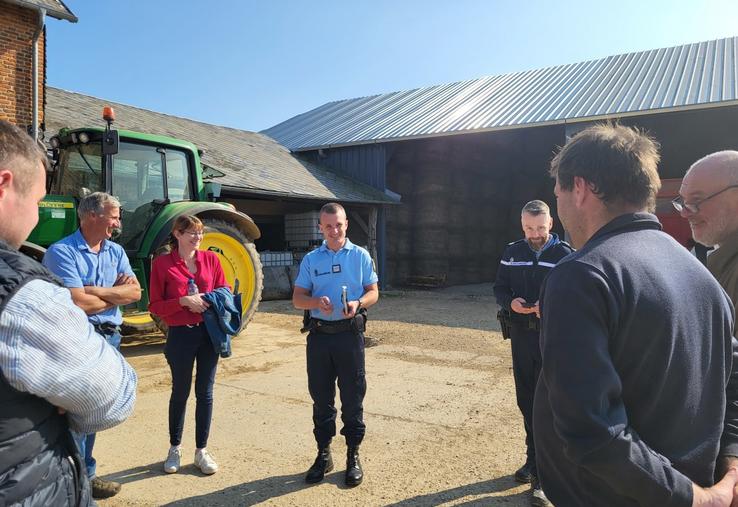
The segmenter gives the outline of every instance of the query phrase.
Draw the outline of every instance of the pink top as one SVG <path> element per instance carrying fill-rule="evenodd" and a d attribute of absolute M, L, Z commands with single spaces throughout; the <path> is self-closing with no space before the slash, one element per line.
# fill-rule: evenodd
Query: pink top
<path fill-rule="evenodd" d="M 206 293 L 220 287 L 230 287 L 226 280 L 219 259 L 214 252 L 198 250 L 195 253 L 196 273 L 191 273 L 177 251 L 173 249 L 171 253 L 161 255 L 154 259 L 152 263 L 149 297 L 149 311 L 163 319 L 168 326 L 177 326 L 197 324 L 203 321 L 202 315 L 191 311 L 179 304 L 179 298 L 187 295 L 188 280 L 193 277 L 200 293 Z"/>

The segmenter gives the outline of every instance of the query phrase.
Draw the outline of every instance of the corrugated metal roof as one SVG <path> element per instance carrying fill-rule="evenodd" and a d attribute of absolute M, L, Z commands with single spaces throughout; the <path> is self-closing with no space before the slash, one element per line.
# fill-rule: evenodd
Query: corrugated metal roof
<path fill-rule="evenodd" d="M 262 131 L 294 151 L 461 133 L 624 116 L 645 112 L 666 111 L 737 102 L 738 98 L 738 37 L 614 56 L 589 61 L 360 98 L 331 102 Z"/>
<path fill-rule="evenodd" d="M 45 9 L 47 14 L 52 17 L 58 19 L 64 19 L 74 23 L 75 23 L 79 20 L 64 3 L 62 0 L 0 0 L 23 7 L 36 10 L 39 9 Z"/>
<path fill-rule="evenodd" d="M 227 189 L 259 195 L 298 199 L 335 200 L 343 202 L 366 203 L 395 203 L 382 192 L 370 186 L 337 174 L 321 166 L 299 159 L 282 146 L 267 136 L 257 133 L 213 125 L 121 104 L 47 86 L 47 101 L 45 116 L 47 139 L 63 127 L 77 128 L 104 125 L 101 116 L 103 105 L 109 105 L 115 107 L 117 128 L 167 136 L 190 141 L 205 152 L 202 157 L 203 163 L 223 172 L 225 176 L 215 179 Z"/>

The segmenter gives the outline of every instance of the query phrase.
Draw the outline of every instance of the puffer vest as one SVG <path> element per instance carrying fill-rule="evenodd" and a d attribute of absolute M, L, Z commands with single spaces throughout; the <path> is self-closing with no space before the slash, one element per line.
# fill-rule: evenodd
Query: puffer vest
<path fill-rule="evenodd" d="M 87 506 L 92 504 L 88 479 L 65 416 L 59 414 L 57 408 L 44 399 L 15 389 L 7 382 L 4 373 L 0 371 L 0 456 L 0 506 Z M 34 279 L 41 279 L 61 286 L 60 281 L 39 263 L 23 255 L 0 240 L 0 315 L 6 304 L 23 285 Z"/>

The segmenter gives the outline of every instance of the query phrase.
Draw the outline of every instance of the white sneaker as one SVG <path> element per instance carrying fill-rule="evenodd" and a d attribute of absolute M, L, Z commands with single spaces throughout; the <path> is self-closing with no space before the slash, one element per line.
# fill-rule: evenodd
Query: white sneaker
<path fill-rule="evenodd" d="M 199 468 L 203 474 L 211 475 L 217 472 L 218 466 L 215 462 L 212 457 L 206 449 L 200 449 L 195 452 L 194 462 L 195 466 Z"/>
<path fill-rule="evenodd" d="M 180 447 L 170 447 L 167 458 L 164 463 L 163 469 L 167 473 L 176 473 L 180 468 L 180 464 L 182 452 Z"/>

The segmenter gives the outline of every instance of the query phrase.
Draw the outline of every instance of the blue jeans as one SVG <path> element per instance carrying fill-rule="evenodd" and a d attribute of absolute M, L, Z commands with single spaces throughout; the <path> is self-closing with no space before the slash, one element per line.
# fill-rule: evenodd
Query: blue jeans
<path fill-rule="evenodd" d="M 92 455 L 96 436 L 96 433 L 88 434 L 82 434 L 73 432 L 73 436 L 86 466 L 88 477 L 91 479 L 96 476 L 96 461 Z M 109 335 L 102 335 L 110 345 L 114 347 L 118 350 L 120 345 L 121 339 L 121 334 L 117 332 Z"/>

